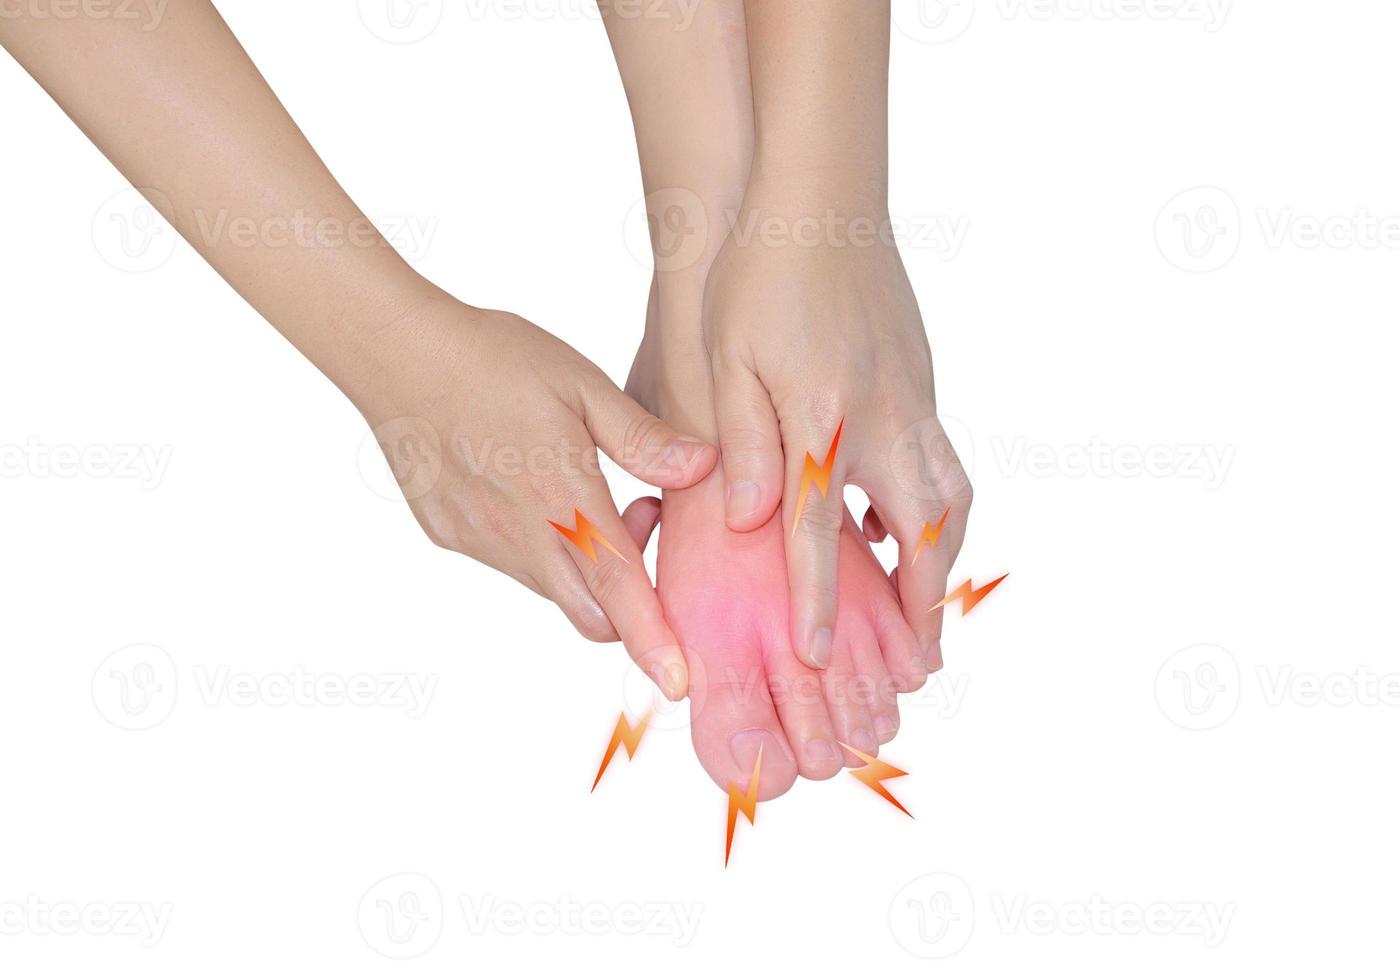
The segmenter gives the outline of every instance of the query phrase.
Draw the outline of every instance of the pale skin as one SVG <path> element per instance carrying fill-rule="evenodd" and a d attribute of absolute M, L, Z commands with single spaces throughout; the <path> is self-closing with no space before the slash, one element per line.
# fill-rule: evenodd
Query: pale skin
<path fill-rule="evenodd" d="M 653 486 L 678 489 L 701 480 L 717 462 L 714 447 L 669 428 L 621 392 L 596 366 L 562 342 L 518 316 L 467 306 L 417 275 L 374 230 L 326 168 L 208 0 L 172 0 L 157 30 L 120 18 L 7 17 L 0 20 L 0 42 L 230 285 L 353 400 L 392 455 L 406 437 L 438 475 L 409 502 L 431 540 L 495 567 L 557 603 L 583 635 L 598 642 L 619 640 L 668 697 L 682 699 L 689 686 L 685 661 L 640 558 L 638 517 L 621 518 L 596 465 L 598 449 Z M 223 217 L 283 228 L 307 221 L 340 234 L 317 235 L 294 246 L 209 233 Z M 557 466 L 473 470 L 464 449 L 489 442 L 522 452 L 549 449 Z M 596 561 L 550 526 L 550 520 L 573 529 L 576 511 L 585 515 L 617 552 L 595 547 Z"/>
<path fill-rule="evenodd" d="M 829 651 L 820 669 L 796 657 L 785 563 L 799 547 L 775 513 L 782 486 L 775 480 L 767 513 L 724 528 L 727 488 L 753 459 L 731 440 L 721 467 L 696 487 L 666 493 L 660 509 L 659 592 L 692 667 L 692 738 L 701 763 L 720 786 L 747 785 L 758 746 L 763 748 L 760 799 L 786 791 L 796 777 L 827 779 L 845 765 L 865 764 L 837 742 L 874 754 L 899 728 L 894 693 L 918 689 L 928 675 L 928 656 L 901 612 L 896 593 L 833 491 L 834 512 L 843 525 L 831 561 L 842 577 Z M 724 232 L 745 203 L 754 157 L 754 114 L 744 0 L 706 0 L 684 32 L 665 18 L 633 18 L 604 1 L 604 19 L 631 106 L 657 255 L 644 339 L 627 390 L 667 421 L 716 440 L 724 435 L 724 419 L 717 416 L 715 395 L 722 386 L 703 310 L 716 259 L 732 246 Z M 799 365 L 810 377 L 775 372 L 775 380 L 796 386 L 819 383 L 822 364 Z M 867 519 L 867 535 L 879 539 L 877 517 Z M 926 346 L 922 352 L 931 403 L 931 373 Z M 754 387 L 755 401 L 768 405 L 768 392 Z M 861 351 L 863 367 L 875 370 L 870 351 Z"/>
<path fill-rule="evenodd" d="M 918 640 L 924 670 L 940 669 L 942 610 L 932 608 L 944 596 L 949 571 L 964 539 L 972 489 L 936 417 L 931 356 L 919 310 L 897 249 L 887 236 L 869 230 L 889 228 L 887 107 L 890 24 L 889 0 L 745 0 L 745 23 L 754 111 L 754 158 L 736 225 L 708 274 L 704 305 L 705 349 L 711 365 L 719 441 L 728 483 L 726 517 L 731 528 L 743 531 L 762 525 L 780 505 L 786 531 L 793 647 L 804 663 L 823 669 L 830 661 L 836 616 L 843 485 L 863 488 L 873 504 L 863 526 L 873 541 L 893 534 L 900 551 L 896 580 L 906 618 Z M 823 463 L 839 424 L 842 436 L 825 496 L 816 487 L 799 496 L 807 455 Z M 741 229 L 767 220 L 776 233 L 756 242 L 740 238 Z M 948 515 L 935 547 L 919 548 L 925 525 L 934 526 Z M 924 459 L 908 460 L 899 445 L 912 430 Z"/>
<path fill-rule="evenodd" d="M 935 422 L 930 354 L 897 250 L 885 242 L 859 249 L 797 239 L 813 217 L 845 227 L 885 217 L 884 108 L 889 5 L 828 0 L 704 0 L 679 29 L 663 18 L 605 17 L 632 108 L 658 257 L 644 338 L 625 395 L 583 356 L 525 319 L 463 304 L 414 273 L 375 231 L 317 157 L 208 0 L 173 0 L 158 31 L 114 19 L 3 19 L 0 41 L 232 286 L 347 394 L 375 429 L 419 522 L 434 542 L 486 562 L 556 602 L 585 637 L 621 641 L 670 699 L 691 693 L 696 754 L 718 784 L 746 783 L 753 755 L 764 748 L 763 799 L 783 792 L 798 775 L 822 779 L 860 761 L 837 742 L 874 754 L 899 728 L 893 692 L 915 690 L 940 663 L 938 601 L 962 538 L 971 489 L 946 444 L 915 468 L 934 493 L 903 494 L 889 457 L 896 436 L 923 420 Z M 350 236 L 287 248 L 209 234 L 220 216 L 328 222 Z M 840 499 L 846 481 L 865 488 L 872 500 L 864 537 L 900 540 L 900 570 L 887 582 Z M 667 495 L 617 512 L 596 465 L 598 448 Z M 841 419 L 845 426 L 827 494 L 809 490 L 798 521 L 798 488 L 807 452 L 821 460 Z M 471 466 L 475 451 L 489 442 L 558 461 L 543 471 Z M 796 245 L 742 237 L 749 215 L 779 220 Z M 639 553 L 663 516 L 658 599 Z M 588 548 L 556 531 L 573 529 L 581 513 L 613 548 Z M 914 561 L 920 529 L 949 513 L 941 541 Z"/>

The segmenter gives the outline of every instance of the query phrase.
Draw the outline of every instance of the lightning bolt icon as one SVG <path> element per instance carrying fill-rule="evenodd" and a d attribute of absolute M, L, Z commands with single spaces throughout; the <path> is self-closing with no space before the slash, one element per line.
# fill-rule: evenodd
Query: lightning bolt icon
<path fill-rule="evenodd" d="M 906 776 L 908 773 L 880 760 L 844 743 L 839 744 L 868 764 L 857 770 L 851 770 L 850 774 L 867 786 L 912 819 L 912 815 L 883 785 L 884 780 Z"/>
<path fill-rule="evenodd" d="M 823 498 L 827 496 L 833 467 L 844 425 L 844 417 L 839 424 L 823 464 L 818 465 L 810 452 L 806 454 L 801 477 L 797 508 L 793 523 L 793 535 L 798 527 L 811 485 L 815 482 Z"/>
<path fill-rule="evenodd" d="M 755 822 L 762 750 L 760 745 L 747 790 L 742 796 L 735 785 L 731 784 L 729 788 L 725 858 L 725 866 L 728 866 L 738 814 L 742 811 L 752 826 Z"/>
<path fill-rule="evenodd" d="M 935 547 L 941 535 L 951 510 L 947 508 L 935 527 L 926 522 L 921 533 L 914 556 L 910 563 L 911 567 L 916 562 L 925 545 L 931 549 Z"/>
<path fill-rule="evenodd" d="M 596 564 L 598 559 L 594 544 L 595 540 L 625 563 L 628 561 L 577 508 L 574 515 L 576 528 L 571 529 L 553 521 L 548 522 L 554 529 L 571 542 L 592 560 Z"/>
<path fill-rule="evenodd" d="M 595 790 L 620 745 L 624 746 L 629 760 L 634 757 L 651 718 L 651 712 L 647 711 L 635 729 L 628 723 L 625 713 L 620 715 L 599 768 L 590 792 Z"/>
<path fill-rule="evenodd" d="M 930 608 L 930 612 L 940 608 L 958 599 L 963 600 L 962 615 L 965 617 L 994 589 L 1009 576 L 1003 575 L 987 584 L 974 590 L 970 579 L 963 583 L 941 601 Z"/>

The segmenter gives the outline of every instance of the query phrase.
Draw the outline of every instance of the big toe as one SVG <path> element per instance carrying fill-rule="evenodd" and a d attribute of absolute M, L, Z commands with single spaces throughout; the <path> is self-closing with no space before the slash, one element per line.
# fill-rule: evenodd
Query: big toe
<path fill-rule="evenodd" d="M 790 789 L 798 776 L 797 764 L 767 693 L 766 680 L 757 684 L 747 685 L 720 683 L 694 693 L 692 700 L 692 739 L 700 764 L 720 788 L 727 791 L 732 787 L 743 793 L 748 793 L 755 769 L 759 772 L 758 799 L 762 801 L 773 799 Z"/>

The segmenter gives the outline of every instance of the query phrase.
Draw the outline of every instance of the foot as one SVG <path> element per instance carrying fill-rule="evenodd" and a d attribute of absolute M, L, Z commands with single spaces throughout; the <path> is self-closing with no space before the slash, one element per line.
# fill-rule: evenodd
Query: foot
<path fill-rule="evenodd" d="M 662 504 L 657 583 L 665 615 L 682 647 L 691 671 L 692 739 L 701 764 L 719 786 L 747 788 L 757 753 L 763 751 L 758 799 L 772 799 L 790 788 L 798 775 L 820 780 L 864 762 L 838 745 L 844 743 L 872 755 L 899 730 L 896 692 L 916 690 L 927 675 L 915 637 L 905 622 L 892 585 L 848 513 L 840 547 L 838 607 L 831 665 L 820 672 L 799 663 L 790 647 L 788 625 L 789 594 L 781 518 L 776 516 L 758 530 L 738 534 L 725 526 L 725 481 L 721 466 L 704 481 L 691 489 L 665 493 Z"/>

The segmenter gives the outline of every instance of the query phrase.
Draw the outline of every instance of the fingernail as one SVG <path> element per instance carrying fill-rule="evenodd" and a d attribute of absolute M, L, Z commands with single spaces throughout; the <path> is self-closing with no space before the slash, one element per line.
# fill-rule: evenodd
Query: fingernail
<path fill-rule="evenodd" d="M 818 766 L 831 763 L 839 758 L 836 746 L 830 741 L 819 738 L 815 738 L 806 742 L 804 746 L 804 753 L 809 765 Z"/>
<path fill-rule="evenodd" d="M 933 673 L 943 668 L 943 659 L 941 649 L 941 641 L 936 639 L 931 642 L 926 649 L 926 653 L 925 662 L 929 673 Z"/>
<path fill-rule="evenodd" d="M 910 663 L 912 674 L 917 681 L 926 678 L 928 671 L 928 663 L 926 655 L 916 655 L 910 658 Z"/>
<path fill-rule="evenodd" d="M 737 481 L 730 486 L 727 496 L 727 508 L 728 518 L 732 521 L 742 520 L 751 516 L 759 507 L 760 488 L 754 481 Z"/>
<path fill-rule="evenodd" d="M 894 737 L 898 730 L 898 724 L 891 716 L 878 716 L 874 721 L 875 733 L 879 742 L 882 744 L 889 741 Z"/>
<path fill-rule="evenodd" d="M 739 769 L 746 774 L 751 773 L 761 750 L 767 752 L 771 759 L 778 750 L 773 736 L 764 729 L 749 729 L 738 733 L 731 737 L 730 744 L 732 755 Z"/>
<path fill-rule="evenodd" d="M 681 701 L 688 692 L 688 673 L 683 654 L 678 646 L 670 646 L 657 651 L 658 663 L 650 670 L 649 675 L 660 690 L 670 701 Z"/>
<path fill-rule="evenodd" d="M 862 728 L 852 732 L 851 737 L 851 745 L 869 755 L 874 756 L 878 753 L 878 743 L 870 730 Z"/>
<path fill-rule="evenodd" d="M 830 663 L 832 648 L 832 632 L 830 628 L 823 627 L 816 630 L 812 635 L 808 648 L 808 654 L 811 664 L 820 669 L 825 667 Z"/>

